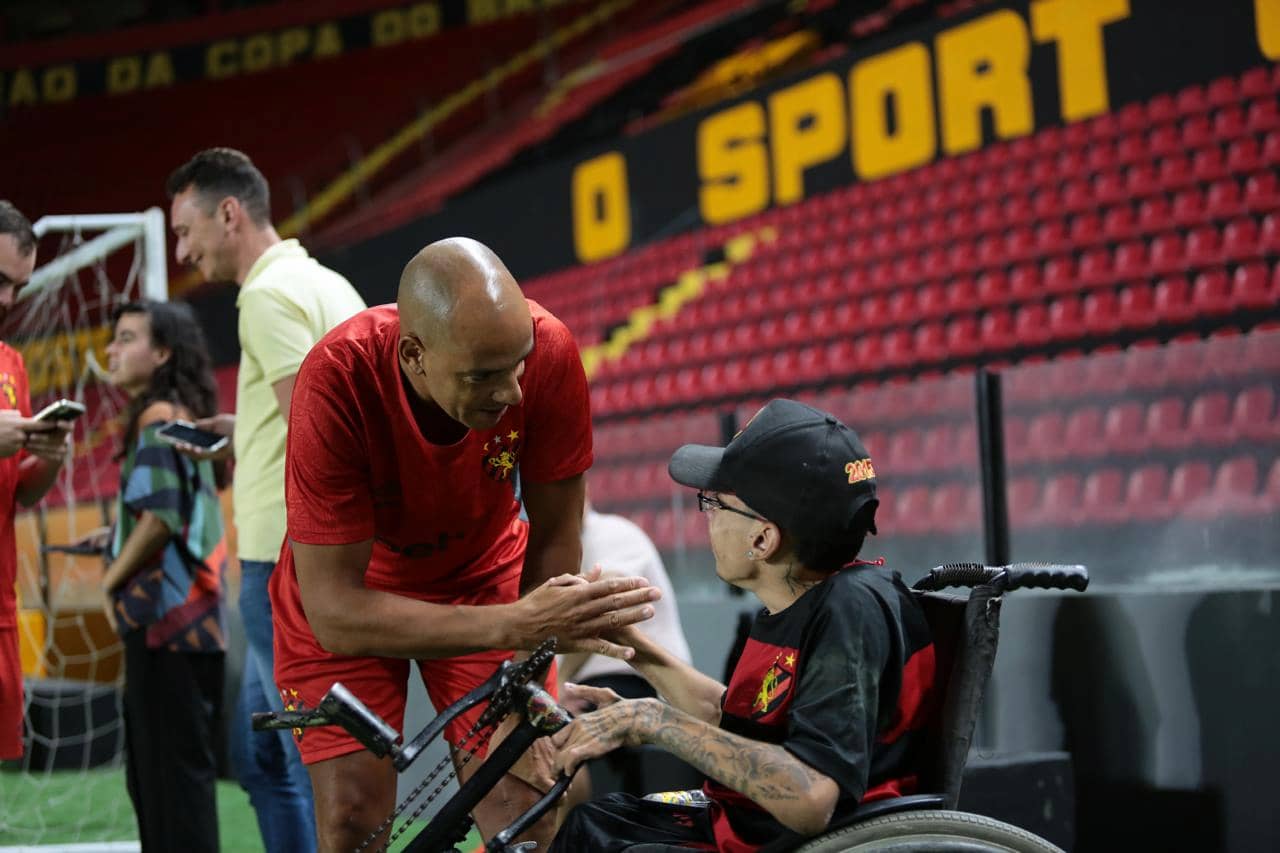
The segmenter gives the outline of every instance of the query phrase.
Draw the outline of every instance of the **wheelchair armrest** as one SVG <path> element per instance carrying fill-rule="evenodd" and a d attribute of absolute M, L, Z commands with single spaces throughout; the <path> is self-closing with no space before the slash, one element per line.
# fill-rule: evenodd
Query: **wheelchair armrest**
<path fill-rule="evenodd" d="M 852 813 L 833 819 L 824 832 L 827 832 L 877 817 L 904 811 L 945 808 L 946 798 L 943 794 L 915 794 L 879 800 L 859 805 Z"/>

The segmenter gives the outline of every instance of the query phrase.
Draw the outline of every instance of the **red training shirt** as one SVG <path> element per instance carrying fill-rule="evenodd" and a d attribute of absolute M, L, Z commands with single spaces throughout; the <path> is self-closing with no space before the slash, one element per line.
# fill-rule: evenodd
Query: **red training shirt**
<path fill-rule="evenodd" d="M 26 451 L 19 452 L 0 461 L 0 628 L 15 628 L 17 603 L 15 589 L 17 569 L 16 542 L 15 529 L 16 495 L 21 461 L 26 458 Z M 0 409 L 17 409 L 25 418 L 31 415 L 28 380 L 23 359 L 19 352 L 6 344 L 0 342 Z"/>
<path fill-rule="evenodd" d="M 577 346 L 566 326 L 530 299 L 535 341 L 520 382 L 524 397 L 520 405 L 509 407 L 496 427 L 483 431 L 470 430 L 453 445 L 435 445 L 422 436 L 409 401 L 397 353 L 400 325 L 394 304 L 367 309 L 331 330 L 310 352 L 300 368 L 291 404 L 285 470 L 288 539 L 308 544 L 337 545 L 375 539 L 365 585 L 431 602 L 471 604 L 510 602 L 517 599 L 527 536 L 515 496 L 516 474 L 526 482 L 555 482 L 584 473 L 593 461 L 587 384 Z M 291 642 L 301 641 L 318 651 L 302 609 L 291 550 L 285 541 L 273 586 L 273 607 Z"/>

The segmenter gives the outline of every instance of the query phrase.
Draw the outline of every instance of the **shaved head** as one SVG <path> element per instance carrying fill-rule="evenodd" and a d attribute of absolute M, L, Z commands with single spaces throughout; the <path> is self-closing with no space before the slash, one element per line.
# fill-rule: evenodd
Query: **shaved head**
<path fill-rule="evenodd" d="M 498 420 L 507 407 L 519 404 L 522 394 L 518 383 L 534 341 L 532 318 L 528 304 L 511 273 L 491 249 L 469 238 L 450 238 L 429 244 L 410 260 L 401 276 L 397 300 L 400 319 L 400 359 L 407 379 L 421 398 L 433 401 L 457 421 L 471 428 L 487 428 Z"/>
<path fill-rule="evenodd" d="M 480 332 L 496 315 L 514 310 L 527 316 L 528 312 L 524 297 L 511 274 L 498 256 L 484 244 L 469 238 L 455 237 L 438 241 L 425 247 L 408 262 L 400 279 L 397 301 L 403 331 L 415 334 L 427 348 L 451 344 L 469 333 Z"/>

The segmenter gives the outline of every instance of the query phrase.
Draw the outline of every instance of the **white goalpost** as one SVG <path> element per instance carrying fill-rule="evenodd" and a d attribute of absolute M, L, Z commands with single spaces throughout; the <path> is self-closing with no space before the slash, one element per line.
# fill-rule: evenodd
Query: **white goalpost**
<path fill-rule="evenodd" d="M 53 250 L 18 296 L 0 337 L 23 354 L 34 410 L 62 396 L 83 401 L 88 411 L 75 425 L 74 449 L 53 488 L 38 507 L 17 515 L 19 631 L 26 697 L 24 757 L 0 766 L 0 850 L 137 850 L 137 832 L 122 770 L 123 726 L 120 714 L 121 646 L 102 614 L 101 559 L 50 552 L 46 547 L 67 544 L 106 522 L 119 483 L 116 456 L 125 397 L 104 382 L 105 345 L 110 339 L 112 310 L 137 299 L 166 300 L 168 295 L 164 212 L 155 207 L 140 213 L 44 216 L 34 224 L 42 256 Z"/>

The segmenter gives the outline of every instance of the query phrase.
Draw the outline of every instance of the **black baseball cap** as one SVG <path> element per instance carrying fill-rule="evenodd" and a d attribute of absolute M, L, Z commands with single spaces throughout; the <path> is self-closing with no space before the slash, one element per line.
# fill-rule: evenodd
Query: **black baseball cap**
<path fill-rule="evenodd" d="M 874 507 L 878 507 L 875 472 L 866 449 L 857 434 L 835 416 L 794 400 L 776 399 L 761 408 L 725 448 L 691 444 L 680 447 L 672 456 L 667 470 L 675 482 L 702 490 L 733 493 L 757 512 L 795 536 L 806 541 L 839 540 L 858 532 L 852 528 L 856 514 L 869 504 L 873 504 L 870 531 L 875 534 Z"/>

